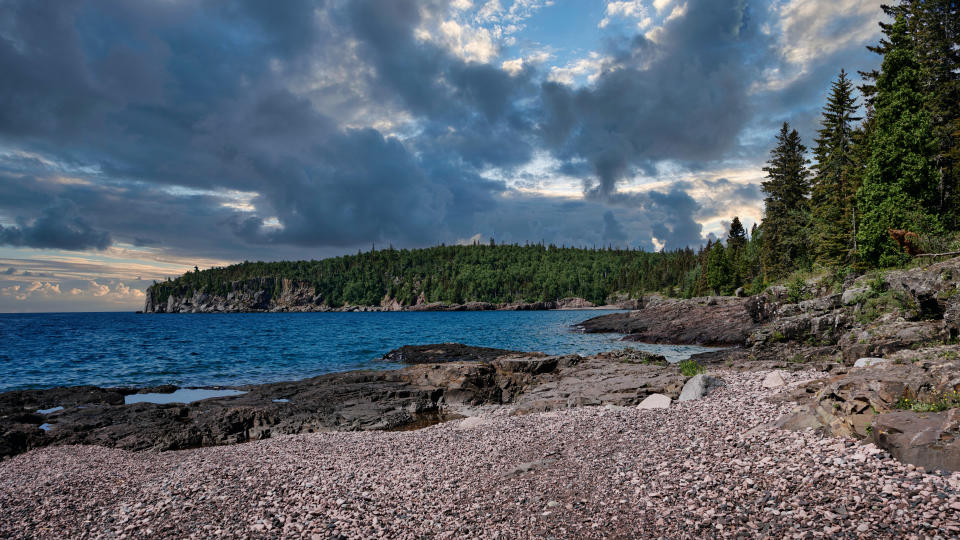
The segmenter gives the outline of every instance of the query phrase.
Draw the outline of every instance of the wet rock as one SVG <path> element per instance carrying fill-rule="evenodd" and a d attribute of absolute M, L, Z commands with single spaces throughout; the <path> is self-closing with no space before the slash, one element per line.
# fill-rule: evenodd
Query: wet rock
<path fill-rule="evenodd" d="M 705 374 L 699 374 L 689 379 L 685 384 L 678 399 L 679 402 L 701 399 L 720 386 L 724 384 L 720 378 Z"/>
<path fill-rule="evenodd" d="M 455 343 L 444 343 L 442 344 L 418 345 L 407 345 L 386 353 L 381 359 L 386 362 L 409 364 L 438 363 L 470 361 L 481 361 L 488 362 L 503 356 L 543 356 L 542 354 L 483 347 L 476 347 Z"/>

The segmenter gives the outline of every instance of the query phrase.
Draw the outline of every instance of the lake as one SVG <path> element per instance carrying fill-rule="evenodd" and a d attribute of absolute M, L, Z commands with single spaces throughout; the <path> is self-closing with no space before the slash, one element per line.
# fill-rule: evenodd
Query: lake
<path fill-rule="evenodd" d="M 576 333 L 571 325 L 611 311 L 532 311 L 191 314 L 172 315 L 115 313 L 0 314 L 0 391 L 80 385 L 143 387 L 170 384 L 184 387 L 247 384 L 301 379 L 325 373 L 358 369 L 393 369 L 401 366 L 377 360 L 385 353 L 403 345 L 456 342 L 472 345 L 560 354 L 575 353 L 585 355 L 629 346 L 663 354 L 675 362 L 708 348 L 690 346 L 623 344 L 619 335 Z"/>

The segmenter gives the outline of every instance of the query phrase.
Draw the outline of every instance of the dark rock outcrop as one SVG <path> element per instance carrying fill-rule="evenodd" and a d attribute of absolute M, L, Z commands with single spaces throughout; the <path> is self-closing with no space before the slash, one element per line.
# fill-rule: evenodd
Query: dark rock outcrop
<path fill-rule="evenodd" d="M 901 411 L 879 415 L 872 424 L 871 440 L 881 448 L 885 449 L 900 461 L 924 467 L 928 471 L 960 471 L 960 409 L 955 408 L 942 412 L 923 412 Z"/>
<path fill-rule="evenodd" d="M 673 366 L 650 363 L 631 363 L 603 357 L 557 356 L 446 344 L 401 348 L 390 354 L 416 364 L 399 370 L 361 371 L 329 374 L 305 380 L 241 387 L 245 395 L 208 399 L 188 404 L 123 404 L 125 396 L 139 391 L 134 389 L 62 388 L 0 394 L 0 458 L 51 444 L 95 444 L 134 450 L 169 450 L 236 443 L 284 434 L 338 430 L 381 430 L 420 427 L 460 416 L 461 411 L 484 406 L 510 406 L 515 414 L 585 405 L 629 405 L 638 403 L 650 393 L 665 393 L 676 398 L 686 378 Z M 36 410 L 60 406 L 65 408 L 43 415 Z M 150 390 L 173 392 L 173 387 Z"/>
<path fill-rule="evenodd" d="M 707 297 L 688 300 L 657 298 L 645 299 L 643 309 L 626 313 L 615 313 L 592 318 L 577 325 L 586 333 L 609 332 L 627 334 L 626 340 L 654 343 L 667 343 L 713 345 L 736 345 L 743 344 L 758 324 L 754 319 L 756 312 L 748 310 L 748 299 L 728 297 Z"/>

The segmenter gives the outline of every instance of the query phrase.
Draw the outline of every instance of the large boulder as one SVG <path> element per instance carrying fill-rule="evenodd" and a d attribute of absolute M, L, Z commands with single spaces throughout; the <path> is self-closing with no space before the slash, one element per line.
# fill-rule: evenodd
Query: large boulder
<path fill-rule="evenodd" d="M 670 397 L 662 394 L 652 394 L 645 399 L 636 407 L 639 409 L 668 409 L 670 405 L 671 401 Z"/>
<path fill-rule="evenodd" d="M 701 399 L 720 386 L 725 383 L 720 378 L 705 374 L 698 374 L 687 381 L 684 386 L 678 399 L 679 402 Z"/>

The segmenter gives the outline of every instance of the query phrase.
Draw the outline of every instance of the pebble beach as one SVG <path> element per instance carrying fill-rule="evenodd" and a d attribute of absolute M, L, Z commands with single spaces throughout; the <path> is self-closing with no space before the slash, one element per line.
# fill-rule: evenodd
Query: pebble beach
<path fill-rule="evenodd" d="M 766 390 L 761 384 L 766 372 L 718 372 L 726 384 L 703 399 L 672 404 L 669 409 L 642 410 L 632 407 L 585 407 L 520 416 L 489 413 L 413 431 L 319 433 L 280 437 L 243 444 L 172 452 L 131 452 L 92 446 L 67 446 L 38 449 L 0 463 L 0 538 L 208 538 L 212 537 L 317 538 L 671 538 L 714 537 L 789 538 L 950 538 L 960 536 L 960 473 L 943 474 L 900 463 L 871 444 L 765 427 L 793 405 L 768 398 L 824 373 L 806 370 L 785 375 L 787 387 Z"/>

